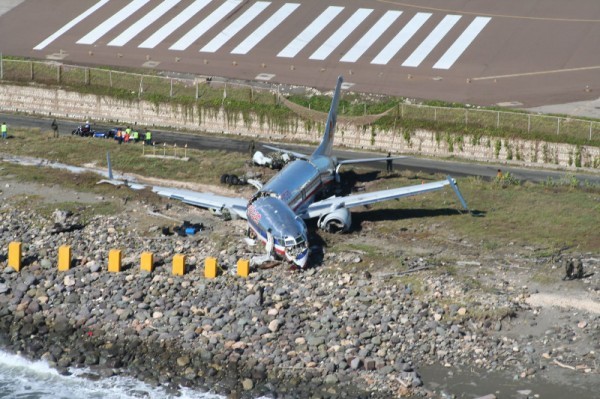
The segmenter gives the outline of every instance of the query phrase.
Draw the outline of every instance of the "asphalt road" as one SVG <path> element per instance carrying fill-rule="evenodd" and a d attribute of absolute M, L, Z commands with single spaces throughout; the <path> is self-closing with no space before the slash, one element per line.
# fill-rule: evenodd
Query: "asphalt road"
<path fill-rule="evenodd" d="M 505 173 L 509 172 L 519 180 L 537 182 L 552 180 L 568 179 L 574 176 L 580 181 L 600 185 L 600 174 L 594 174 L 557 170 L 547 170 L 518 167 L 495 163 L 485 163 L 463 162 L 455 160 L 448 160 L 432 159 L 410 156 L 406 158 L 394 161 L 395 170 L 404 169 L 419 172 L 448 174 L 454 177 L 471 176 L 477 176 L 487 179 L 495 178 L 499 168 Z M 169 145 L 177 144 L 180 148 L 186 145 L 190 148 L 201 149 L 218 149 L 233 152 L 247 153 L 249 140 L 227 136 L 159 130 L 153 130 L 153 138 L 159 146 L 165 143 Z M 51 118 L 44 118 L 0 113 L 0 120 L 6 122 L 9 128 L 19 127 L 28 128 L 36 128 L 50 132 Z M 262 150 L 262 144 L 268 144 L 302 153 L 310 154 L 315 147 L 283 143 L 256 142 L 256 150 Z M 341 159 L 348 159 L 367 158 L 386 155 L 381 153 L 335 150 L 334 155 Z M 60 135 L 71 135 L 71 131 L 77 127 L 78 123 L 66 120 L 58 120 Z M 379 170 L 385 170 L 385 161 L 364 164 Z M 94 130 L 100 131 L 105 130 L 113 126 L 93 125 Z M 89 140 L 102 140 L 91 138 Z"/>

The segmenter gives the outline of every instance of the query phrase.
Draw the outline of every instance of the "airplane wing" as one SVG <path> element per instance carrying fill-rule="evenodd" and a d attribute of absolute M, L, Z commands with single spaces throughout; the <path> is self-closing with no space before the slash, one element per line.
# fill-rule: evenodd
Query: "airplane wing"
<path fill-rule="evenodd" d="M 281 149 L 273 146 L 267 145 L 262 145 L 262 147 L 272 150 L 293 155 L 296 158 L 305 159 L 309 159 L 310 157 L 308 155 L 288 150 L 284 149 Z"/>
<path fill-rule="evenodd" d="M 338 160 L 338 165 L 344 165 L 356 163 L 374 162 L 381 161 L 394 160 L 408 158 L 405 156 L 398 156 L 396 157 L 380 157 L 372 158 L 354 159 L 350 159 L 339 161 Z"/>
<path fill-rule="evenodd" d="M 397 188 L 367 193 L 355 194 L 343 197 L 332 197 L 319 201 L 313 203 L 309 205 L 303 217 L 306 218 L 313 218 L 328 214 L 340 208 L 345 208 L 349 209 L 357 206 L 366 205 L 393 199 L 416 195 L 439 190 L 450 184 L 464 207 L 467 211 L 468 208 L 453 179 L 449 176 L 448 179 L 440 181 L 418 185 Z"/>
<path fill-rule="evenodd" d="M 246 210 L 248 200 L 243 198 L 230 197 L 208 193 L 203 193 L 190 190 L 158 186 L 152 186 L 131 182 L 116 180 L 103 180 L 98 183 L 109 183 L 115 185 L 125 185 L 135 190 L 139 190 L 149 188 L 155 193 L 161 196 L 180 201 L 187 204 L 211 210 L 218 215 L 222 215 L 227 213 L 231 216 L 236 215 L 241 218 L 247 219 Z"/>

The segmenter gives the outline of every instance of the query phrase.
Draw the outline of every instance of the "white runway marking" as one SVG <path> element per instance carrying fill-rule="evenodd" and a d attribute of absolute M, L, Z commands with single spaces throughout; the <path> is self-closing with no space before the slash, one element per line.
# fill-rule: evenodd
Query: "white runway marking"
<path fill-rule="evenodd" d="M 134 0 L 111 17 L 103 22 L 77 42 L 77 44 L 92 44 L 94 43 L 109 31 L 119 26 L 119 24 L 151 0 Z"/>
<path fill-rule="evenodd" d="M 107 44 L 109 46 L 122 46 L 126 44 L 143 30 L 158 19 L 181 1 L 182 0 L 164 0 L 163 2 L 143 17 L 131 25 L 117 37 Z"/>
<path fill-rule="evenodd" d="M 457 22 L 462 17 L 458 15 L 446 15 L 444 18 L 434 29 L 420 45 L 405 61 L 401 66 L 410 67 L 418 67 L 421 63 Z"/>
<path fill-rule="evenodd" d="M 402 11 L 387 11 L 359 41 L 342 57 L 341 62 L 356 62 L 389 27 L 402 13 Z"/>
<path fill-rule="evenodd" d="M 370 15 L 373 10 L 371 9 L 359 9 L 322 45 L 310 57 L 310 59 L 323 60 L 327 58 L 352 32 L 359 25 Z"/>
<path fill-rule="evenodd" d="M 320 15 L 277 55 L 279 57 L 283 57 L 290 58 L 294 57 L 312 40 L 345 8 L 343 7 L 330 6 Z"/>
<path fill-rule="evenodd" d="M 77 17 L 72 20 L 46 39 L 32 49 L 36 50 L 41 50 L 43 49 L 55 40 L 95 11 L 110 1 L 108 0 L 101 0 L 93 6 Z"/>
<path fill-rule="evenodd" d="M 397 54 L 410 39 L 432 15 L 431 13 L 417 13 L 404 27 L 386 46 L 371 62 L 373 64 L 385 65 Z"/>
<path fill-rule="evenodd" d="M 449 69 L 485 27 L 491 19 L 490 17 L 476 17 L 466 29 L 444 54 L 433 67 L 436 69 Z"/>
<path fill-rule="evenodd" d="M 207 17 L 181 38 L 168 49 L 172 50 L 184 50 L 216 24 L 230 12 L 234 10 L 241 2 L 241 0 L 228 0 Z"/>
<path fill-rule="evenodd" d="M 211 0 L 196 0 L 180 13 L 159 29 L 147 39 L 138 46 L 140 48 L 153 48 L 162 42 L 167 37 L 201 10 L 209 4 Z"/>
<path fill-rule="evenodd" d="M 246 54 L 253 48 L 273 30 L 280 24 L 295 10 L 300 6 L 300 4 L 294 3 L 286 3 L 266 21 L 251 34 L 230 53 L 235 54 Z"/>
<path fill-rule="evenodd" d="M 232 23 L 200 50 L 202 52 L 216 52 L 220 48 L 235 35 L 270 5 L 270 2 L 259 1 L 255 3 Z"/>

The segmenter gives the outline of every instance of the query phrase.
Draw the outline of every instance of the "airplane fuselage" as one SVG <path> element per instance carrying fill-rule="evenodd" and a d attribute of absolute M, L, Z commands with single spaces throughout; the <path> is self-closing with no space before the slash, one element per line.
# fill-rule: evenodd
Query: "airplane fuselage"
<path fill-rule="evenodd" d="M 259 190 L 250 201 L 247 211 L 249 225 L 259 239 L 263 242 L 267 242 L 267 231 L 271 230 L 274 240 L 274 250 L 280 255 L 302 267 L 306 264 L 308 253 L 307 229 L 303 219 L 306 208 L 331 186 L 335 179 L 335 160 L 327 156 L 314 156 L 309 159 L 297 159 L 290 163 Z"/>

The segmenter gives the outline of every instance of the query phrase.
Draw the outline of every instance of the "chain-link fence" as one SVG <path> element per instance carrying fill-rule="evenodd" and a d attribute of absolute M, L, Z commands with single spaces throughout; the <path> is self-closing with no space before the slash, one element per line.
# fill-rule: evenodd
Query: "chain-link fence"
<path fill-rule="evenodd" d="M 22 82 L 34 81 L 41 83 L 77 87 L 84 87 L 89 90 L 118 89 L 120 94 L 132 98 L 147 99 L 155 101 L 170 98 L 185 99 L 205 104 L 217 105 L 235 101 L 270 105 L 279 103 L 277 86 L 261 84 L 261 88 L 251 85 L 213 80 L 209 78 L 185 78 L 127 72 L 103 68 L 94 68 L 63 64 L 59 62 L 30 61 L 7 58 L 0 55 L 0 80 Z M 526 134 L 534 132 L 546 135 L 552 134 L 569 136 L 579 142 L 600 142 L 600 123 L 595 121 L 526 113 L 479 109 L 430 106 L 404 103 L 399 105 L 398 116 L 406 119 L 499 129 Z M 372 118 L 368 118 L 368 123 L 372 123 Z"/>

